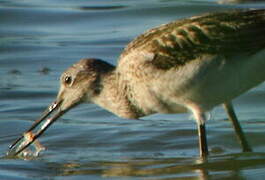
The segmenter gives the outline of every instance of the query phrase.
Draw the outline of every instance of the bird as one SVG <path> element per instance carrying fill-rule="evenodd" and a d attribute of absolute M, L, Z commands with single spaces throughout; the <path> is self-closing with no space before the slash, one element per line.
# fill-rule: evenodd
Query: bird
<path fill-rule="evenodd" d="M 232 100 L 240 95 L 262 83 L 265 79 L 265 9 L 256 9 L 252 10 L 240 9 L 209 13 L 177 20 L 151 29 L 138 36 L 125 47 L 119 58 L 116 66 L 97 58 L 83 58 L 64 71 L 60 78 L 60 88 L 55 101 L 47 108 L 39 119 L 20 137 L 9 147 L 15 156 L 19 154 L 33 142 L 52 124 L 60 117 L 71 109 L 82 103 L 88 102 L 96 104 L 122 118 L 137 119 L 154 113 L 168 114 L 191 113 L 197 125 L 199 152 L 199 157 L 206 159 L 209 154 L 206 129 L 206 113 L 218 105 L 223 105 L 232 124 L 243 150 L 247 152 L 252 150 L 240 125 L 233 107 Z M 22 146 L 18 146 L 27 133 L 31 133 L 31 139 Z M 31 132 L 37 129 L 36 133 Z"/>

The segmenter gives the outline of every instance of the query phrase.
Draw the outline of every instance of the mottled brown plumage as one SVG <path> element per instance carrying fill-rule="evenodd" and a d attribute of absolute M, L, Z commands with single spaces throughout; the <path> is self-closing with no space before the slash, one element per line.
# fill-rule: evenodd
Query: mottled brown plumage
<path fill-rule="evenodd" d="M 141 49 L 145 49 L 145 50 L 155 54 L 154 59 L 150 63 L 160 69 L 168 69 L 180 65 L 184 65 L 190 61 L 195 60 L 204 55 L 214 55 L 219 54 L 225 56 L 232 56 L 236 54 L 246 55 L 254 53 L 265 47 L 265 14 L 264 10 L 244 11 L 236 10 L 234 11 L 209 14 L 176 21 L 150 30 L 138 37 L 130 43 L 122 54 L 120 60 L 122 61 L 123 57 L 134 51 L 138 51 Z"/>

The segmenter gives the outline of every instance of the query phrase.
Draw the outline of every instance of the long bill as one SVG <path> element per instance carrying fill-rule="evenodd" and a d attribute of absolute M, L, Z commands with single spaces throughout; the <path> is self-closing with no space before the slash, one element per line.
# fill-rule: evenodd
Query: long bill
<path fill-rule="evenodd" d="M 28 147 L 40 136 L 44 133 L 47 128 L 55 122 L 58 118 L 64 114 L 67 110 L 61 110 L 60 107 L 61 101 L 55 101 L 46 109 L 41 117 L 35 121 L 33 125 L 15 141 L 9 146 L 9 150 L 8 154 L 10 154 L 16 156 Z M 25 136 L 27 133 L 31 133 L 34 130 L 38 131 L 36 133 L 32 133 L 32 138 L 31 138 L 25 142 L 24 141 Z M 49 119 L 48 117 L 53 113 L 54 113 Z M 57 112 L 54 111 L 58 110 L 57 111 Z M 41 126 L 39 125 L 42 124 Z M 22 146 L 21 144 L 22 142 Z"/>

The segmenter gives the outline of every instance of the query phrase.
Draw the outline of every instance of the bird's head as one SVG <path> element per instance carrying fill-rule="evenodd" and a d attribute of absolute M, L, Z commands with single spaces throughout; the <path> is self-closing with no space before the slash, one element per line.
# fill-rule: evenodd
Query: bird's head
<path fill-rule="evenodd" d="M 72 107 L 85 101 L 90 102 L 91 97 L 98 95 L 102 91 L 101 79 L 103 75 L 113 69 L 113 66 L 101 60 L 97 59 L 83 59 L 69 68 L 61 75 L 60 80 L 60 88 L 59 92 L 57 96 L 56 103 L 60 105 L 60 109 L 64 111 L 69 109 Z"/>

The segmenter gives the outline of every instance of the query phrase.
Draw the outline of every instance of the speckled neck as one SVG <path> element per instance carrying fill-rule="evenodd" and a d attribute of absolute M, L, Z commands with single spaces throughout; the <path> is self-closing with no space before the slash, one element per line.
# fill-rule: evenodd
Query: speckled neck
<path fill-rule="evenodd" d="M 91 101 L 96 104 L 121 117 L 126 118 L 136 119 L 144 115 L 140 109 L 128 99 L 128 89 L 126 83 L 122 82 L 120 75 L 113 68 L 113 70 L 104 74 L 102 74 L 100 83 L 101 89 L 102 87 L 100 94 L 97 95 L 92 98 Z"/>

